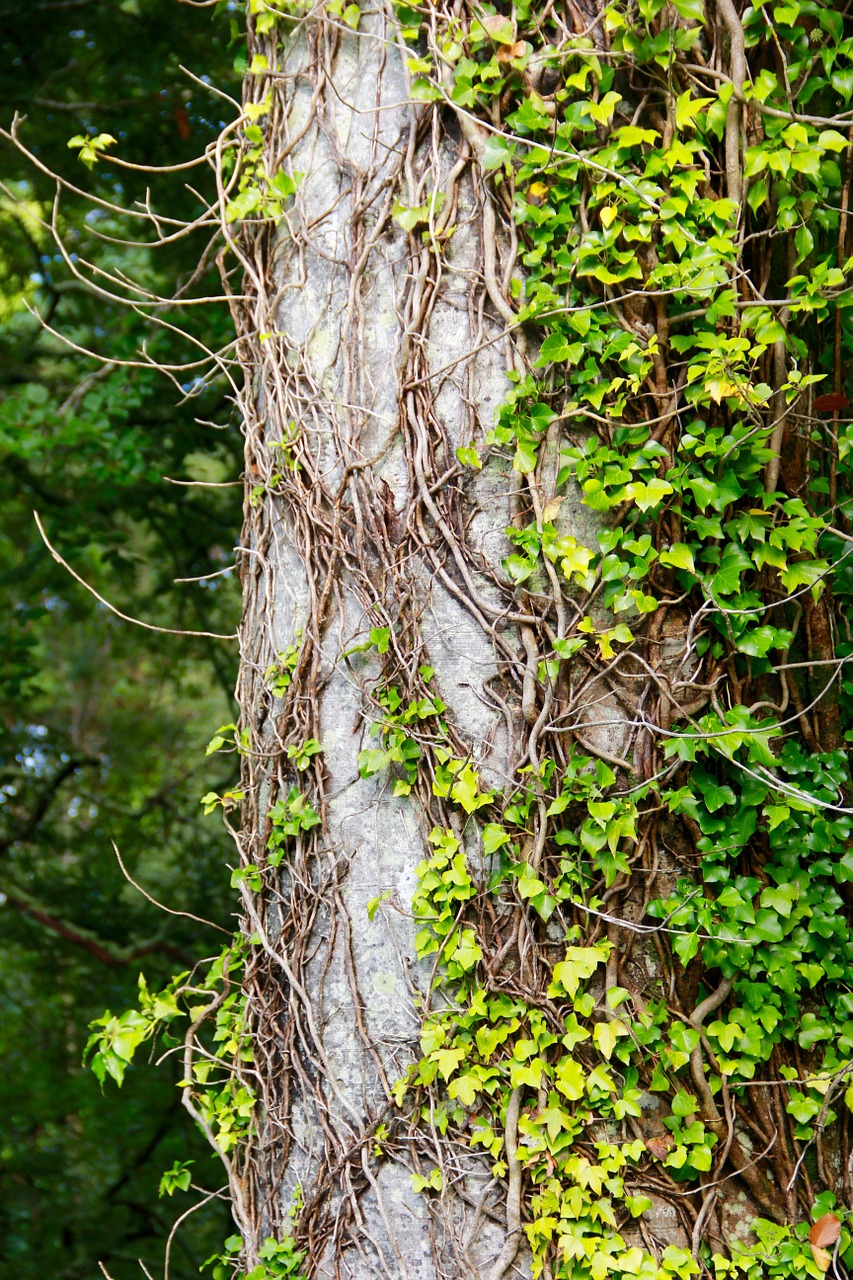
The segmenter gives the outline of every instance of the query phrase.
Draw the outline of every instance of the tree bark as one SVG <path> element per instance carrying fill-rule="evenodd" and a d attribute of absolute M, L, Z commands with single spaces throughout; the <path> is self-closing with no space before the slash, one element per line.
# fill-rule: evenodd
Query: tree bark
<path fill-rule="evenodd" d="M 292 1194 L 303 1198 L 307 1245 L 321 1275 L 457 1275 L 501 1252 L 504 1231 L 482 1204 L 488 1178 L 475 1158 L 447 1171 L 446 1190 L 435 1205 L 412 1190 L 411 1171 L 442 1162 L 439 1136 L 398 1141 L 389 1160 L 375 1160 L 377 1125 L 393 1125 L 389 1090 L 410 1063 L 428 993 L 430 966 L 416 962 L 411 907 L 417 866 L 430 850 L 428 835 L 443 811 L 420 783 L 412 796 L 394 797 L 388 770 L 360 778 L 359 751 L 378 744 L 370 724 L 383 716 L 379 690 L 395 686 L 406 701 L 436 693 L 448 707 L 442 717 L 457 755 L 474 760 L 485 783 L 503 787 L 517 761 L 525 658 L 516 627 L 536 620 L 497 586 L 505 535 L 519 504 L 515 473 L 473 472 L 459 463 L 454 450 L 483 442 L 518 357 L 498 308 L 511 315 L 503 287 L 514 265 L 513 245 L 495 229 L 494 200 L 462 128 L 444 131 L 432 107 L 412 103 L 394 22 L 382 15 L 363 18 L 357 35 L 332 22 L 308 21 L 288 48 L 267 128 L 268 145 L 289 172 L 305 174 L 284 231 L 256 239 L 243 339 L 256 369 L 246 436 L 249 485 L 265 487 L 247 506 L 240 703 L 255 743 L 246 768 L 245 861 L 262 866 L 270 806 L 295 785 L 309 784 L 323 821 L 321 837 L 302 839 L 260 898 L 245 895 L 251 924 L 263 941 L 249 989 L 256 1001 L 266 1115 L 254 1194 L 268 1232 L 280 1227 Z M 299 647 L 298 667 L 284 699 L 271 697 L 264 674 L 289 644 Z M 314 737 L 324 749 L 304 773 L 293 769 L 286 750 Z M 397 203 L 426 210 L 412 237 L 393 218 Z M 388 651 L 364 650 L 372 628 L 388 629 Z"/>

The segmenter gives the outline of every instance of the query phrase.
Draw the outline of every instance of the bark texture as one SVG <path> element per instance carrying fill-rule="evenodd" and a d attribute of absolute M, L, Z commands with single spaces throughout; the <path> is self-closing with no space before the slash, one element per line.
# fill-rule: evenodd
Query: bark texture
<path fill-rule="evenodd" d="M 245 860 L 263 864 L 268 810 L 299 779 L 286 750 L 314 736 L 324 749 L 309 771 L 321 800 L 323 837 L 303 840 L 264 904 L 246 898 L 265 947 L 254 978 L 266 1111 L 257 1187 L 269 1230 L 280 1224 L 295 1188 L 301 1187 L 318 1275 L 430 1277 L 471 1273 L 504 1247 L 503 1225 L 475 1208 L 485 1174 L 460 1167 L 463 1184 L 433 1205 L 411 1189 L 410 1173 L 430 1157 L 412 1137 L 413 1160 L 398 1155 L 376 1168 L 375 1128 L 389 1117 L 389 1088 L 412 1060 L 430 975 L 414 958 L 412 907 L 416 867 L 428 851 L 432 818 L 409 797 L 394 797 L 387 769 L 367 779 L 359 775 L 358 752 L 371 745 L 380 680 L 406 697 L 440 695 L 451 740 L 499 787 L 510 777 L 519 740 L 521 656 L 517 624 L 494 580 L 517 503 L 514 474 L 465 470 L 454 450 L 482 440 L 507 389 L 506 372 L 517 359 L 488 288 L 503 302 L 515 247 L 495 232 L 495 216 L 470 144 L 460 131 L 447 137 L 432 109 L 412 104 L 394 23 L 376 15 L 364 20 L 357 36 L 334 24 L 306 24 L 289 47 L 268 127 L 289 170 L 304 174 L 283 234 L 258 239 L 247 338 L 260 357 L 246 458 L 249 474 L 267 491 L 249 507 L 241 703 L 262 749 L 248 766 Z M 301 647 L 291 695 L 273 700 L 263 676 L 291 643 Z M 396 203 L 426 208 L 418 246 L 391 215 Z M 390 630 L 389 652 L 359 651 L 377 626 Z M 368 902 L 382 900 L 369 920 Z"/>

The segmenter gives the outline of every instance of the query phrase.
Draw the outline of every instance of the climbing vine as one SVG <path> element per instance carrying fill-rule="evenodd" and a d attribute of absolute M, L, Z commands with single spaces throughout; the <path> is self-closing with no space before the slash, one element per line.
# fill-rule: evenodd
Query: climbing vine
<path fill-rule="evenodd" d="M 616 0 L 615 4 L 395 5 L 394 11 L 250 0 L 246 102 L 222 176 L 223 275 L 238 332 L 247 445 L 245 608 L 240 726 L 226 726 L 243 764 L 239 788 L 204 803 L 244 813 L 234 880 L 245 910 L 241 939 L 197 982 L 185 974 L 134 1012 L 95 1025 L 93 1068 L 119 1080 L 134 1049 L 187 1008 L 185 1100 L 226 1164 L 240 1232 L 220 1266 L 242 1265 L 253 1278 L 311 1272 L 329 1249 L 361 1248 L 360 1203 L 389 1161 L 401 1161 L 464 1266 L 484 1218 L 501 1226 L 489 1280 L 502 1280 L 526 1248 L 536 1278 L 602 1280 L 609 1276 L 813 1278 L 853 1265 L 853 983 L 850 743 L 853 739 L 851 596 L 853 421 L 846 417 L 853 338 L 849 199 L 853 165 L 853 30 L 846 12 L 809 0 L 739 9 L 733 0 Z M 402 912 L 414 925 L 421 1051 L 392 1074 L 363 1018 L 344 887 L 350 867 L 337 836 L 330 750 L 319 710 L 329 689 L 358 705 L 357 774 L 412 814 L 425 848 L 411 902 L 383 886 L 364 911 L 371 925 Z M 329 120 L 336 66 L 370 40 L 403 65 L 409 104 L 400 144 L 355 162 Z M 478 628 L 494 659 L 483 697 L 507 730 L 502 767 L 461 719 L 423 618 L 426 573 Z M 348 201 L 340 385 L 333 395 L 311 364 L 317 351 L 281 302 L 320 271 L 310 232 L 338 202 Z M 467 345 L 453 370 L 487 347 L 503 353 L 506 392 L 488 422 L 474 409 L 476 378 L 460 373 L 459 430 L 449 428 L 424 336 L 455 270 L 473 280 Z M 389 440 L 375 444 L 366 319 L 371 255 L 384 236 L 401 254 L 399 371 Z M 340 1091 L 322 1027 L 326 976 L 339 964 L 352 999 L 354 1038 L 374 1064 L 378 1092 L 360 1119 Z M 500 557 L 491 559 L 471 528 L 498 480 L 509 495 Z M 279 522 L 300 559 L 286 636 L 272 622 L 273 577 L 286 570 Z M 317 128 L 345 187 L 317 193 L 303 141 Z M 298 1152 L 313 1178 L 290 1218 L 278 1190 Z M 374 463 L 399 446 L 398 492 Z M 321 1150 L 296 1132 L 313 1105 Z M 463 1241 L 453 1194 L 474 1216 Z M 457 248 L 476 223 L 476 251 Z"/>

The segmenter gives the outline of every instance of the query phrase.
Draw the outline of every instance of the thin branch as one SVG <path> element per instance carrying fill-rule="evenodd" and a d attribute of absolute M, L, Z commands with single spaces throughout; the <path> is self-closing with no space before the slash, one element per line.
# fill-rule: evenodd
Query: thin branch
<path fill-rule="evenodd" d="M 54 548 L 47 537 L 38 513 L 34 511 L 33 513 L 36 524 L 43 541 L 55 561 L 68 571 L 75 580 L 79 583 L 103 605 L 120 619 L 156 633 L 192 637 L 198 637 L 222 640 L 235 640 L 239 638 L 236 632 L 232 634 L 213 633 L 205 631 L 183 630 L 163 627 L 140 620 L 124 613 L 105 599 L 70 566 Z"/>
<path fill-rule="evenodd" d="M 145 899 L 160 910 L 172 916 L 184 917 L 207 926 L 231 937 L 233 932 L 213 922 L 186 911 L 169 908 L 154 898 L 132 878 L 123 861 L 119 850 L 115 841 L 111 841 L 118 863 L 123 874 L 132 887 L 138 891 Z"/>

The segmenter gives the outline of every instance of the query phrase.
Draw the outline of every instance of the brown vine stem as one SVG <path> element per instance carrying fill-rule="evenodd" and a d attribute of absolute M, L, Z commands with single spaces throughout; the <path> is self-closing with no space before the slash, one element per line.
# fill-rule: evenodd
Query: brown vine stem
<path fill-rule="evenodd" d="M 501 1280 L 515 1261 L 521 1242 L 522 1233 L 521 1214 L 522 1163 L 517 1157 L 517 1134 L 522 1090 L 517 1086 L 511 1093 L 508 1105 L 505 1126 L 505 1144 L 508 1168 L 508 1185 L 506 1205 L 507 1231 L 505 1242 L 487 1280 Z"/>
<path fill-rule="evenodd" d="M 196 916 L 192 913 L 167 907 L 152 896 L 134 880 L 128 871 L 123 861 L 117 845 L 115 841 L 111 841 L 112 846 L 121 871 L 128 882 L 135 889 L 148 901 L 154 906 L 168 914 L 187 918 L 223 933 L 231 938 L 231 931 L 204 918 Z"/>
<path fill-rule="evenodd" d="M 733 89 L 727 108 L 726 121 L 725 148 L 727 187 L 728 198 L 740 206 L 743 194 L 740 149 L 743 91 L 746 74 L 745 42 L 742 24 L 733 0 L 717 0 L 718 10 L 730 39 L 731 74 Z"/>
<path fill-rule="evenodd" d="M 772 1195 L 767 1182 L 753 1161 L 749 1159 L 734 1134 L 732 1119 L 726 1120 L 720 1113 L 706 1076 L 700 1039 L 690 1057 L 691 1076 L 702 1100 L 704 1119 L 718 1139 L 727 1148 L 729 1157 L 761 1208 L 777 1221 L 784 1219 L 784 1209 Z M 731 992 L 733 985 L 732 979 L 724 979 L 694 1010 L 688 1022 L 699 1032 L 706 1017 L 721 1006 Z"/>
<path fill-rule="evenodd" d="M 52 557 L 79 583 L 110 611 L 124 621 L 132 623 L 147 630 L 162 634 L 219 639 L 220 640 L 238 640 L 237 632 L 231 634 L 213 633 L 205 631 L 183 630 L 163 627 L 140 620 L 124 613 L 104 598 L 73 569 L 56 550 L 49 541 L 38 513 L 33 511 L 34 519 L 41 537 Z"/>

